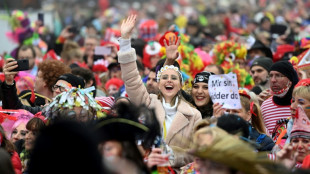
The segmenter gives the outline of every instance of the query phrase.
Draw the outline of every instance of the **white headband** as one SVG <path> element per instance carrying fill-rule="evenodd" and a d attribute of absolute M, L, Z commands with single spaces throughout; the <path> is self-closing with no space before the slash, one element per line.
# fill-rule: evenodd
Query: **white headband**
<path fill-rule="evenodd" d="M 161 76 L 164 71 L 170 69 L 174 70 L 180 74 L 180 78 L 181 78 L 183 84 L 183 82 L 182 73 L 180 71 L 178 67 L 171 65 L 166 65 L 162 67 L 157 73 L 157 82 L 159 82 Z"/>

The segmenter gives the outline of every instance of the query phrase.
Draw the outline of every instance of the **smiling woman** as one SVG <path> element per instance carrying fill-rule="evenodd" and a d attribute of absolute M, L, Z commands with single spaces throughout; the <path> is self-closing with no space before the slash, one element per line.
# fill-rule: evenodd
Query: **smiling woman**
<path fill-rule="evenodd" d="M 210 76 L 215 74 L 213 73 L 204 71 L 197 74 L 196 75 L 192 85 L 191 95 L 192 97 L 192 104 L 197 107 L 197 108 L 201 113 L 203 118 L 210 117 L 213 115 L 213 106 L 212 108 L 213 103 L 210 97 L 208 89 L 208 81 Z"/>
<path fill-rule="evenodd" d="M 191 138 L 193 134 L 193 129 L 195 125 L 201 118 L 200 112 L 194 108 L 181 97 L 180 92 L 182 85 L 182 75 L 178 68 L 172 65 L 166 65 L 161 68 L 157 75 L 157 79 L 159 88 L 159 95 L 149 94 L 146 89 L 137 70 L 135 49 L 131 48 L 130 37 L 136 21 L 136 16 L 129 16 L 123 23 L 121 28 L 120 50 L 118 53 L 118 61 L 120 62 L 122 74 L 122 78 L 126 86 L 126 91 L 130 99 L 134 104 L 139 105 L 143 104 L 149 107 L 155 109 L 156 116 L 162 128 L 162 137 L 164 141 L 173 151 L 174 160 L 170 161 L 171 165 L 176 169 L 192 161 L 192 157 L 184 153 L 180 153 L 190 147 Z M 177 47 L 180 41 L 176 42 L 176 38 L 169 38 L 169 44 L 166 40 L 166 49 L 168 55 L 170 47 Z M 150 162 L 152 160 L 151 156 L 153 157 L 157 155 L 151 154 L 149 160 Z M 157 165 L 160 164 L 153 161 L 152 165 Z"/>

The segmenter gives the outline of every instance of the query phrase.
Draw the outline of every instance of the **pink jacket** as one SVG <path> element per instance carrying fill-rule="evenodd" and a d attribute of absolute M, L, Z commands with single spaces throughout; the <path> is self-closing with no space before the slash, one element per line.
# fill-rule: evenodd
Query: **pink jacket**
<path fill-rule="evenodd" d="M 180 167 L 186 165 L 194 160 L 185 152 L 189 148 L 192 141 L 193 129 L 197 122 L 202 119 L 201 113 L 184 100 L 181 100 L 177 108 L 177 112 L 173 120 L 170 128 L 167 133 L 165 141 L 174 151 L 175 159 L 173 167 Z M 138 72 L 136 62 L 135 63 L 136 57 L 135 51 L 132 47 L 132 49 L 126 52 L 118 52 L 118 57 L 121 64 L 122 78 L 125 84 L 127 94 L 132 102 L 137 105 L 145 104 L 147 106 L 154 109 L 158 120 L 162 126 L 165 118 L 165 111 L 162 104 L 157 95 L 151 94 L 148 93 L 144 85 Z"/>

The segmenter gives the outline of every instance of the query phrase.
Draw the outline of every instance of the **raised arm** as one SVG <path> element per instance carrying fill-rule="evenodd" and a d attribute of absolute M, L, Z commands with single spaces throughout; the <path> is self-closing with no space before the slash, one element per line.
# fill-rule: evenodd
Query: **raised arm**
<path fill-rule="evenodd" d="M 166 59 L 164 65 L 173 65 L 176 60 L 179 56 L 178 47 L 179 47 L 181 38 L 179 36 L 178 39 L 174 34 L 173 37 L 169 37 L 169 38 L 168 42 L 165 38 L 164 43 L 166 50 Z M 177 38 L 177 42 L 176 41 Z"/>
<path fill-rule="evenodd" d="M 151 101 L 150 96 L 146 89 L 146 88 L 143 83 L 138 71 L 136 61 L 137 60 L 136 55 L 135 49 L 131 48 L 130 38 L 135 25 L 136 20 L 136 16 L 135 15 L 131 15 L 125 20 L 123 22 L 121 26 L 121 37 L 119 41 L 120 41 L 120 49 L 118 53 L 118 60 L 121 66 L 122 78 L 125 84 L 127 94 L 132 102 L 137 105 L 144 104 L 148 107 Z"/>

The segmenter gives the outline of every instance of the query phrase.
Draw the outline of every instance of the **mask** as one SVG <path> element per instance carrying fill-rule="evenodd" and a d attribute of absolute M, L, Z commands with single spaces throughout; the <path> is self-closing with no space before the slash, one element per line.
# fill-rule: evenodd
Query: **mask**
<path fill-rule="evenodd" d="M 273 92 L 271 89 L 271 93 L 273 96 L 280 97 L 281 98 L 285 96 L 289 90 L 292 84 L 292 83 L 293 82 L 289 81 L 286 86 L 287 87 L 285 87 L 279 91 L 277 92 Z"/>

